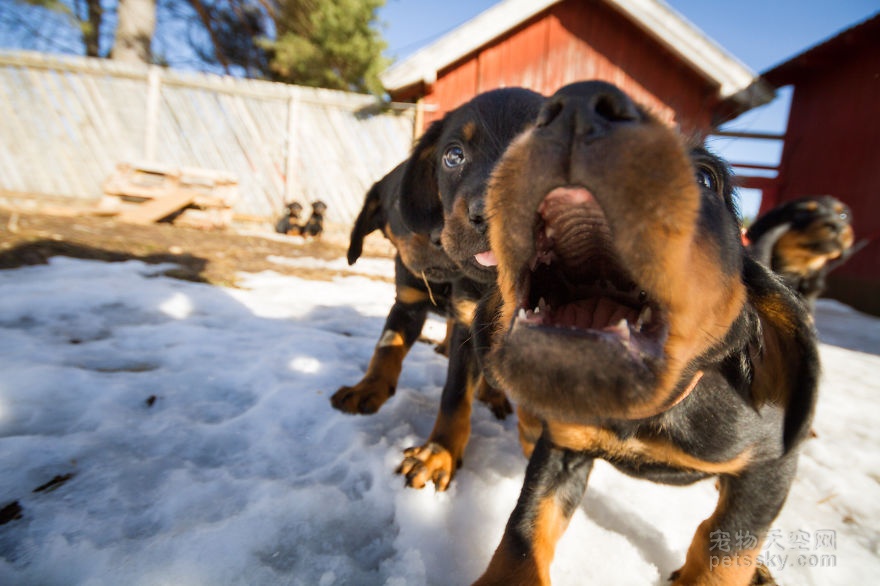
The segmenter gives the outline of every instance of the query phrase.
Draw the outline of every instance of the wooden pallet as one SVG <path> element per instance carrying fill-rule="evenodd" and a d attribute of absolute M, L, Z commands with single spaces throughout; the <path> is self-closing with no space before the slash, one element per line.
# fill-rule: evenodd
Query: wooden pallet
<path fill-rule="evenodd" d="M 232 204 L 238 196 L 238 181 L 232 174 L 218 170 L 188 167 L 178 168 L 152 163 L 120 163 L 103 185 L 105 197 L 102 207 L 116 209 L 119 220 L 140 224 L 148 224 L 170 218 L 176 223 L 208 228 L 226 227 L 232 219 Z"/>

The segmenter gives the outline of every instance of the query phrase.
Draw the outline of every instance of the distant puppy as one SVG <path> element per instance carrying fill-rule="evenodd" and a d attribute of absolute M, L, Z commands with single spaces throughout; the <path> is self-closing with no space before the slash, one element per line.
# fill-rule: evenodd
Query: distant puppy
<path fill-rule="evenodd" d="M 597 81 L 567 85 L 547 101 L 535 124 L 511 145 L 494 172 L 487 199 L 491 248 L 498 270 L 498 288 L 482 301 L 475 329 L 492 382 L 505 390 L 519 407 L 522 443 L 530 457 L 523 488 L 494 556 L 478 585 L 548 585 L 556 543 L 581 502 L 595 459 L 604 459 L 628 475 L 680 486 L 716 475 L 721 490 L 716 511 L 698 527 L 684 564 L 671 578 L 676 585 L 750 585 L 768 577 L 757 561 L 765 535 L 783 505 L 795 474 L 799 443 L 807 436 L 816 398 L 819 365 L 815 336 L 802 303 L 767 268 L 748 257 L 742 244 L 726 165 L 699 146 L 692 146 L 614 86 Z M 713 551 L 716 535 L 731 536 L 729 550 Z"/>
<path fill-rule="evenodd" d="M 295 201 L 289 203 L 285 206 L 285 210 L 277 222 L 275 228 L 276 232 L 282 234 L 299 234 L 299 226 L 298 222 L 300 218 L 303 208 L 301 204 Z"/>
<path fill-rule="evenodd" d="M 430 310 L 445 316 L 451 312 L 451 281 L 458 277 L 460 271 L 442 249 L 438 235 L 414 233 L 402 223 L 399 210 L 400 189 L 406 161 L 373 185 L 366 195 L 365 201 L 352 229 L 347 258 L 349 265 L 354 264 L 361 255 L 365 236 L 380 229 L 396 248 L 395 275 L 396 297 L 364 377 L 355 386 L 342 386 L 331 398 L 332 406 L 341 411 L 354 414 L 368 414 L 376 412 L 395 392 L 403 361 L 420 334 Z"/>
<path fill-rule="evenodd" d="M 845 204 L 830 195 L 803 198 L 785 203 L 772 209 L 755 221 L 746 233 L 750 251 L 754 257 L 780 275 L 789 286 L 803 297 L 812 312 L 816 300 L 825 289 L 826 278 L 829 272 L 846 261 L 853 252 L 854 233 L 851 224 L 851 212 Z"/>
<path fill-rule="evenodd" d="M 445 490 L 460 466 L 470 432 L 470 418 L 473 398 L 488 394 L 496 412 L 506 413 L 510 408 L 505 396 L 485 383 L 475 353 L 471 329 L 478 301 L 495 280 L 495 268 L 486 262 L 489 249 L 487 233 L 490 218 L 485 212 L 485 197 L 488 181 L 497 161 L 511 141 L 528 125 L 533 122 L 545 98 L 539 94 L 522 88 L 506 88 L 480 94 L 431 125 L 418 142 L 406 166 L 401 189 L 400 210 L 404 222 L 417 233 L 439 234 L 444 251 L 461 269 L 461 277 L 452 282 L 452 304 L 455 321 L 450 339 L 450 360 L 439 411 L 432 432 L 425 443 L 408 449 L 398 471 L 405 476 L 407 485 L 420 489 L 432 481 L 437 490 Z"/>
<path fill-rule="evenodd" d="M 300 235 L 309 237 L 318 238 L 324 232 L 324 215 L 327 209 L 327 205 L 323 202 L 318 200 L 312 203 L 312 212 L 306 223 L 300 227 L 299 231 Z"/>

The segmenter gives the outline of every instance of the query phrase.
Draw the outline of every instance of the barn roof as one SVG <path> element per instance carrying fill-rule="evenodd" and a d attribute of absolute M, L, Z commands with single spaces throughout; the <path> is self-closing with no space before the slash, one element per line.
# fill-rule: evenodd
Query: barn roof
<path fill-rule="evenodd" d="M 813 46 L 780 64 L 775 66 L 763 74 L 764 78 L 772 84 L 778 87 L 795 83 L 805 75 L 809 75 L 819 70 L 829 67 L 855 53 L 861 47 L 869 43 L 878 43 L 880 38 L 880 11 L 865 20 L 841 32 L 836 35 Z"/>
<path fill-rule="evenodd" d="M 733 99 L 749 109 L 773 99 L 771 94 L 756 85 L 757 75 L 661 0 L 602 0 L 614 7 L 710 81 L 717 83 L 719 96 L 722 100 Z M 387 69 L 380 77 L 387 90 L 393 92 L 419 83 L 432 84 L 440 70 L 473 52 L 562 0 L 503 0 L 410 56 Z"/>

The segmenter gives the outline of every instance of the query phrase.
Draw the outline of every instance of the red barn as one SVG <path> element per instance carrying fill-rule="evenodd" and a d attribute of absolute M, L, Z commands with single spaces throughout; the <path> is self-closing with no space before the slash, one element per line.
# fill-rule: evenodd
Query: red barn
<path fill-rule="evenodd" d="M 764 73 L 764 78 L 777 87 L 792 85 L 794 90 L 777 178 L 763 196 L 760 210 L 765 211 L 780 203 L 808 195 L 833 195 L 851 207 L 857 243 L 862 238 L 869 243 L 830 275 L 828 295 L 864 311 L 880 315 L 880 168 L 880 12 L 873 17 L 802 53 Z"/>
<path fill-rule="evenodd" d="M 651 108 L 663 119 L 680 124 L 685 131 L 704 133 L 740 113 L 771 100 L 774 94 L 756 75 L 664 3 L 657 0 L 504 0 L 385 71 L 381 79 L 393 100 L 421 103 L 424 117 L 421 127 L 482 92 L 504 86 L 523 86 L 548 95 L 567 83 L 589 79 L 600 79 L 614 83 Z"/>

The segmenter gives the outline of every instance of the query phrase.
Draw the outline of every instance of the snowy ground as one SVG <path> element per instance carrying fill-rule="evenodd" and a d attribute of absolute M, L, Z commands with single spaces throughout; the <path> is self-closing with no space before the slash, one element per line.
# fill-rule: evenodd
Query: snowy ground
<path fill-rule="evenodd" d="M 356 382 L 363 373 L 393 297 L 392 285 L 358 276 L 320 283 L 265 273 L 245 277 L 246 290 L 225 289 L 157 276 L 164 268 L 133 262 L 114 264 L 57 258 L 48 265 L 0 272 L 0 508 L 11 505 L 0 528 L 0 584 L 217 585 L 233 584 L 378 585 L 464 584 L 477 577 L 487 563 L 518 494 L 524 469 L 513 421 L 497 422 L 485 407 L 475 409 L 472 441 L 462 470 L 448 493 L 407 489 L 394 473 L 402 450 L 428 436 L 447 365 L 427 344 L 418 344 L 406 362 L 397 395 L 374 417 L 349 417 L 331 409 L 328 398 L 339 385 Z M 767 551 L 775 576 L 785 585 L 871 584 L 880 574 L 880 322 L 832 302 L 820 302 L 818 322 L 823 339 L 824 379 L 815 432 L 804 450 L 799 475 Z M 715 506 L 712 482 L 685 488 L 664 487 L 629 479 L 599 464 L 584 501 L 560 545 L 552 571 L 555 584 L 656 585 L 680 565 L 695 527 Z"/>

